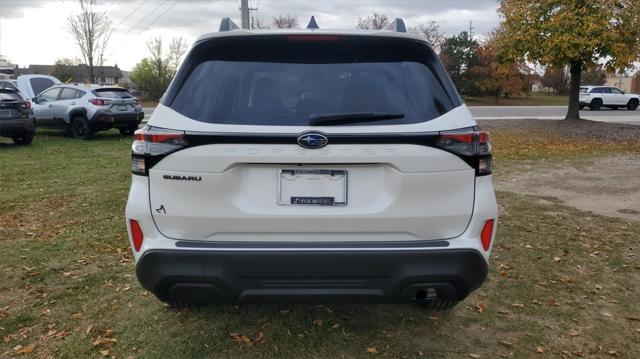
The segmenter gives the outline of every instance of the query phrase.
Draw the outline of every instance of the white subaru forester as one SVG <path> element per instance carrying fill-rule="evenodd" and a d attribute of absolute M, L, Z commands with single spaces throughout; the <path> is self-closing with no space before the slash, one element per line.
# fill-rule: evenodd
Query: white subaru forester
<path fill-rule="evenodd" d="M 497 206 L 492 184 L 491 144 L 487 133 L 480 131 L 433 50 L 424 39 L 404 32 L 403 20 L 397 19 L 387 31 L 331 31 L 312 28 L 283 31 L 239 31 L 230 20 L 224 18 L 220 32 L 199 37 L 146 126 L 136 132 L 132 150 L 132 183 L 126 209 L 126 220 L 139 282 L 161 300 L 176 306 L 224 303 L 310 301 L 417 302 L 436 309 L 450 308 L 480 286 L 485 279 L 497 223 Z"/>

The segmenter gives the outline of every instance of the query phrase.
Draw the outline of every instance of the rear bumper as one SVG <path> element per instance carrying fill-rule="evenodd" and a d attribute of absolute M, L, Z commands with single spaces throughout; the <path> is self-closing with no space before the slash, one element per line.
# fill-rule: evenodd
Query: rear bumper
<path fill-rule="evenodd" d="M 144 253 L 138 261 L 136 267 L 137 276 L 142 286 L 153 293 L 161 300 L 166 302 L 207 304 L 224 303 L 278 302 L 286 301 L 303 302 L 411 302 L 427 290 L 436 291 L 439 299 L 448 300 L 461 300 L 483 283 L 487 273 L 487 263 L 480 252 L 470 249 L 432 249 L 422 251 L 410 250 L 302 250 L 244 251 L 222 250 L 150 250 Z"/>
<path fill-rule="evenodd" d="M 119 113 L 109 113 L 101 111 L 97 111 L 92 117 L 90 121 L 91 126 L 96 130 L 114 128 L 136 126 L 140 124 L 144 118 L 144 112 L 140 111 L 139 112 Z"/>
<path fill-rule="evenodd" d="M 0 123 L 0 136 L 10 136 L 15 133 L 28 132 L 36 132 L 35 120 L 33 116 L 28 118 L 1 120 Z"/>

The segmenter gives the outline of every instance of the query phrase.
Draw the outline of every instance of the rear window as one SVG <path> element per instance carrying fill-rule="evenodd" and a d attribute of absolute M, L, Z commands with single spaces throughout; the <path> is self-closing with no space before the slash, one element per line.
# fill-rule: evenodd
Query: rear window
<path fill-rule="evenodd" d="M 30 81 L 31 86 L 35 95 L 39 94 L 46 89 L 54 85 L 54 83 L 51 79 L 45 78 L 31 78 Z"/>
<path fill-rule="evenodd" d="M 13 91 L 0 90 L 0 102 L 9 101 L 23 101 L 23 99 L 17 92 Z"/>
<path fill-rule="evenodd" d="M 199 44 L 192 50 L 168 91 L 163 103 L 181 114 L 198 121 L 221 124 L 306 126 L 312 117 L 357 113 L 404 114 L 404 118 L 364 122 L 357 125 L 379 125 L 416 123 L 430 120 L 447 112 L 461 103 L 458 95 L 433 52 L 424 43 L 415 40 L 360 36 L 307 35 L 293 36 L 268 36 L 264 35 L 213 39 Z"/>
<path fill-rule="evenodd" d="M 93 91 L 92 91 L 94 95 L 98 96 L 97 97 L 112 98 L 120 99 L 133 98 L 133 95 L 126 90 L 124 89 L 98 89 Z"/>
<path fill-rule="evenodd" d="M 580 93 L 587 93 L 588 89 L 589 88 L 583 87 L 580 88 Z"/>

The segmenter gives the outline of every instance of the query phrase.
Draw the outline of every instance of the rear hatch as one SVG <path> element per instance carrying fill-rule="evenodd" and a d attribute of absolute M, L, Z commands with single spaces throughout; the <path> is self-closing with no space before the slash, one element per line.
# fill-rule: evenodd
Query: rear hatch
<path fill-rule="evenodd" d="M 0 120 L 4 120 L 25 118 L 29 116 L 30 103 L 23 98 L 17 91 L 6 89 L 0 89 Z"/>
<path fill-rule="evenodd" d="M 436 56 L 427 45 L 414 39 L 366 36 L 316 35 L 263 35 L 212 39 L 198 43 L 189 55 L 150 122 L 150 126 L 161 124 L 165 129 L 150 127 L 138 133 L 134 146 L 146 146 L 147 157 L 144 172 L 149 178 L 152 215 L 159 230 L 168 237 L 186 240 L 234 242 L 286 241 L 303 242 L 368 241 L 394 242 L 453 238 L 463 233 L 472 215 L 476 171 L 469 160 L 444 148 L 441 131 L 423 131 L 429 122 L 444 124 L 447 117 L 465 116 L 470 127 L 474 123 L 466 110 L 460 112 L 461 101 Z M 200 131 L 173 131 L 165 128 L 182 129 L 186 123 L 200 123 Z"/>
<path fill-rule="evenodd" d="M 102 88 L 91 91 L 97 98 L 104 101 L 106 109 L 114 113 L 123 113 L 134 112 L 139 103 L 138 100 L 125 89 L 116 87 L 114 88 Z"/>

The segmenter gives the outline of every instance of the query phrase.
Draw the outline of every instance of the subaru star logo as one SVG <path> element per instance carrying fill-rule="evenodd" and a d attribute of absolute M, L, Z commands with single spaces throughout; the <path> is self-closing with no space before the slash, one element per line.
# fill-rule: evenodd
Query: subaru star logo
<path fill-rule="evenodd" d="M 321 148 L 327 145 L 329 139 L 324 135 L 319 133 L 313 132 L 309 132 L 311 133 L 306 133 L 299 136 L 297 140 L 298 144 L 304 148 L 315 149 Z"/>

